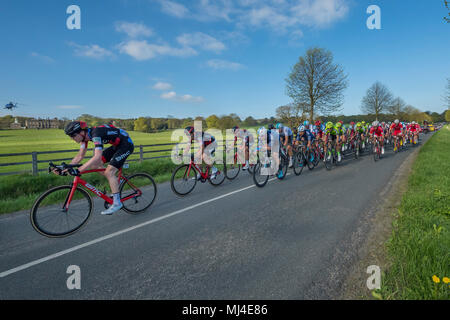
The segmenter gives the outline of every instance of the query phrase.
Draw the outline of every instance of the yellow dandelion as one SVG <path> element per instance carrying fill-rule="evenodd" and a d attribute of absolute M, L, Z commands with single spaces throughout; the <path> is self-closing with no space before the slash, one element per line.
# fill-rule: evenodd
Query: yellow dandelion
<path fill-rule="evenodd" d="M 443 282 L 446 284 L 450 283 L 450 279 L 447 277 L 443 277 Z"/>
<path fill-rule="evenodd" d="M 440 283 L 440 281 L 439 277 L 438 277 L 435 275 L 433 275 L 432 280 L 436 283 Z"/>

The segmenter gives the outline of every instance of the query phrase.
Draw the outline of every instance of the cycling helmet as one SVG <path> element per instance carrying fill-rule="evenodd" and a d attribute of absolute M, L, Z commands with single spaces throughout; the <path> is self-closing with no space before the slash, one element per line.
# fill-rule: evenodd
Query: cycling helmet
<path fill-rule="evenodd" d="M 412 120 L 412 124 L 415 124 L 417 122 L 413 121 Z"/>
<path fill-rule="evenodd" d="M 304 126 L 308 126 L 309 125 L 309 121 L 305 120 L 303 123 Z"/>
<path fill-rule="evenodd" d="M 342 123 L 341 122 L 337 122 L 336 124 L 336 128 L 338 128 L 342 127 Z"/>
<path fill-rule="evenodd" d="M 268 127 L 269 130 L 271 130 L 275 128 L 273 124 L 269 124 Z"/>
<path fill-rule="evenodd" d="M 364 125 L 366 124 L 365 121 L 362 121 L 361 124 Z"/>
<path fill-rule="evenodd" d="M 396 124 L 400 123 L 399 122 L 399 120 L 397 119 L 393 122 Z"/>
<path fill-rule="evenodd" d="M 355 123 L 352 121 L 351 123 L 350 121 L 350 124 L 352 127 Z"/>
<path fill-rule="evenodd" d="M 239 126 L 235 126 L 232 128 L 233 132 L 234 132 L 239 129 Z"/>
<path fill-rule="evenodd" d="M 189 126 L 185 128 L 185 132 L 186 130 L 189 134 L 193 134 L 194 132 L 194 127 L 190 126 Z"/>
<path fill-rule="evenodd" d="M 277 129 L 282 129 L 283 128 L 283 124 L 281 123 L 277 123 L 276 128 Z"/>
<path fill-rule="evenodd" d="M 373 121 L 372 126 L 374 127 L 378 126 L 379 122 L 377 121 Z"/>
<path fill-rule="evenodd" d="M 305 131 L 305 126 L 304 125 L 300 125 L 298 128 L 298 131 L 301 132 Z"/>
<path fill-rule="evenodd" d="M 333 123 L 331 122 L 327 122 L 326 127 L 328 129 L 332 128 L 333 127 Z"/>
<path fill-rule="evenodd" d="M 321 125 L 321 121 L 319 120 L 318 119 L 315 123 L 316 126 L 320 126 Z"/>
<path fill-rule="evenodd" d="M 74 122 L 70 122 L 66 125 L 64 130 L 66 135 L 71 136 L 73 136 L 78 133 L 82 130 L 87 128 L 87 126 L 86 122 L 82 121 L 72 121 Z"/>

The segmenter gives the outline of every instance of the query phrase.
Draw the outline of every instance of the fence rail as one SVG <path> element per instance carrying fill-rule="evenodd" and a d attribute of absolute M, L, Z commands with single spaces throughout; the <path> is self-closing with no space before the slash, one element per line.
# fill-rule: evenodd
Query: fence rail
<path fill-rule="evenodd" d="M 0 154 L 0 158 L 4 157 L 23 156 L 31 156 L 31 161 L 12 162 L 6 163 L 0 163 L 0 167 L 7 167 L 11 166 L 31 164 L 30 170 L 7 172 L 0 172 L 0 176 L 12 175 L 16 174 L 31 173 L 36 176 L 40 172 L 47 171 L 47 168 L 43 169 L 38 169 L 38 164 L 43 163 L 55 162 L 71 160 L 73 159 L 73 157 L 67 158 L 55 158 L 42 160 L 38 160 L 39 155 L 51 154 L 70 153 L 68 152 L 78 153 L 80 149 L 71 149 L 69 150 L 47 151 L 41 151 L 24 153 L 20 153 Z M 138 159 L 132 159 L 128 158 L 126 162 L 132 162 L 137 161 L 141 162 L 145 160 L 157 159 L 164 158 L 170 158 L 172 155 L 162 155 L 150 157 L 145 157 L 146 154 L 166 152 L 172 151 L 172 149 L 144 150 L 145 148 L 169 146 L 181 145 L 184 143 L 167 143 L 163 144 L 159 144 L 143 145 L 135 146 L 138 147 L 138 153 L 136 149 L 131 156 L 138 155 Z M 223 143 L 218 143 L 218 148 L 223 148 Z"/>

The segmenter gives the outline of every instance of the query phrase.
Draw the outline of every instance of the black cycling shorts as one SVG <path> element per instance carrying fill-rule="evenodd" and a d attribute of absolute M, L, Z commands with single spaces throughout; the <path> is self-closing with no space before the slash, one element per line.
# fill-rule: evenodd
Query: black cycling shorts
<path fill-rule="evenodd" d="M 126 142 L 127 143 L 122 143 L 117 146 L 112 146 L 104 150 L 103 149 L 102 157 L 102 161 L 105 163 L 110 162 L 108 163 L 118 169 L 122 167 L 128 156 L 132 154 L 134 150 L 134 144 Z"/>

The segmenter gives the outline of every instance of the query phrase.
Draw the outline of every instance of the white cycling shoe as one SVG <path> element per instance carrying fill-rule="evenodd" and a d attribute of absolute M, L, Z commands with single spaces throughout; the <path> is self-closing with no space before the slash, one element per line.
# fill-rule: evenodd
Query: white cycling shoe
<path fill-rule="evenodd" d="M 121 203 L 117 205 L 114 204 L 110 206 L 107 210 L 101 212 L 102 215 L 110 215 L 119 210 L 123 208 L 123 204 Z"/>

